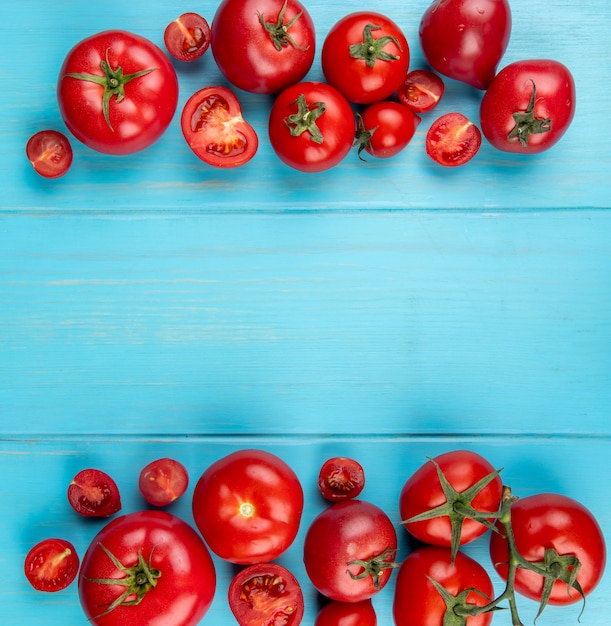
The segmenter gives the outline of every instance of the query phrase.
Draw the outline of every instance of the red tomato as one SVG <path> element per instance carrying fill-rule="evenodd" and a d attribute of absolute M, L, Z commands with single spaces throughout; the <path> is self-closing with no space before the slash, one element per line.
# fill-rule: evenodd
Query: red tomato
<path fill-rule="evenodd" d="M 240 103 L 234 93 L 224 86 L 205 87 L 191 96 L 184 106 L 181 119 L 182 132 L 189 146 L 198 157 L 208 164 L 218 167 L 235 167 L 243 165 L 253 158 L 258 148 L 258 138 L 256 132 L 243 118 Z"/>
<path fill-rule="evenodd" d="M 38 132 L 31 136 L 26 145 L 26 154 L 28 159 L 37 173 L 46 178 L 56 178 L 65 174 L 71 166 L 73 155 L 72 148 L 68 139 L 64 134 L 54 130 L 44 130 Z"/>
<path fill-rule="evenodd" d="M 169 53 L 175 58 L 181 61 L 190 62 L 199 58 L 208 50 L 211 40 L 211 29 L 206 19 L 197 13 L 192 12 L 188 12 L 181 15 L 173 21 L 168 24 L 164 32 L 164 44 Z"/>
<path fill-rule="evenodd" d="M 293 542 L 297 534 L 302 514 L 304 499 L 302 487 L 295 473 L 284 461 L 275 455 L 262 450 L 244 449 L 230 454 L 216 461 L 203 472 L 195 488 L 193 498 L 193 513 L 196 524 L 210 548 L 220 557 L 233 563 L 248 564 L 271 561 L 284 552 Z"/>
<path fill-rule="evenodd" d="M 490 463 L 480 455 L 468 450 L 458 450 L 442 454 L 422 465 L 406 482 L 401 490 L 399 504 L 401 519 L 407 520 L 429 511 L 431 512 L 429 518 L 421 521 L 406 522 L 405 527 L 414 537 L 427 544 L 456 548 L 472 541 L 486 532 L 489 528 L 481 522 L 469 518 L 455 511 L 455 504 L 481 512 L 491 512 L 495 513 L 499 510 L 502 493 L 502 481 Z M 460 539 L 457 545 L 453 545 L 452 536 L 453 528 L 460 528 Z M 447 482 L 444 489 L 440 475 L 440 471 Z M 484 486 L 479 482 L 489 478 Z"/>
<path fill-rule="evenodd" d="M 304 564 L 311 582 L 318 591 L 330 599 L 342 602 L 359 602 L 370 598 L 383 589 L 391 576 L 397 544 L 396 532 L 393 524 L 384 511 L 375 505 L 361 500 L 346 500 L 330 505 L 315 518 L 307 532 L 304 543 Z"/>
<path fill-rule="evenodd" d="M 364 487 L 365 483 L 365 477 L 363 468 L 356 460 L 345 457 L 333 457 L 324 462 L 319 472 L 318 483 L 319 488 L 323 497 L 330 501 L 335 501 L 349 499 L 356 497 L 360 494 Z"/>
<path fill-rule="evenodd" d="M 243 90 L 256 93 L 275 94 L 304 78 L 313 63 L 315 51 L 315 30 L 313 22 L 306 8 L 297 0 L 223 0 L 218 7 L 212 23 L 212 53 L 221 72 L 234 85 Z"/>
<path fill-rule="evenodd" d="M 349 103 L 335 88 L 323 82 L 302 82 L 285 89 L 276 99 L 271 109 L 269 121 L 269 136 L 272 147 L 282 161 L 295 169 L 305 172 L 317 172 L 329 169 L 339 163 L 350 151 L 354 138 L 354 116 Z"/>
<path fill-rule="evenodd" d="M 439 164 L 448 167 L 454 167 L 462 165 L 471 160 L 479 150 L 481 143 L 481 132 L 477 126 L 461 113 L 451 112 L 440 117 L 430 126 L 426 136 L 426 151 L 429 157 Z"/>
<path fill-rule="evenodd" d="M 178 83 L 175 71 L 167 57 L 158 46 L 141 36 L 118 30 L 112 30 L 96 34 L 77 43 L 67 55 L 60 72 L 58 84 L 58 98 L 61 115 L 70 131 L 81 141 L 92 149 L 105 153 L 117 155 L 133 153 L 149 146 L 161 136 L 172 120 L 178 101 Z"/>
<path fill-rule="evenodd" d="M 480 119 L 482 131 L 487 140 L 495 147 L 506 152 L 529 153 L 538 153 L 548 149 L 564 135 L 574 117 L 576 101 L 574 80 L 568 68 L 555 60 L 536 60 L 518 61 L 503 68 L 497 75 L 482 98 L 480 109 Z"/>
<path fill-rule="evenodd" d="M 79 565 L 79 559 L 73 544 L 63 539 L 52 538 L 43 540 L 34 546 L 28 553 L 24 562 L 24 573 L 29 582 L 37 591 L 54 592 L 64 589 L 70 585 L 78 573 Z"/>
<path fill-rule="evenodd" d="M 396 580 L 393 608 L 394 622 L 396 626 L 444 626 L 444 616 L 448 610 L 452 613 L 452 604 L 486 606 L 493 598 L 493 585 L 486 571 L 479 563 L 459 551 L 452 566 L 450 549 L 440 547 L 425 546 L 410 553 L 401 565 Z M 493 613 L 489 612 L 466 618 L 466 626 L 488 626 L 492 621 Z M 449 607 L 440 592 L 428 577 L 433 579 L 446 590 Z M 456 620 L 448 623 L 462 623 Z"/>
<path fill-rule="evenodd" d="M 304 610 L 304 600 L 301 588 L 295 576 L 287 569 L 277 563 L 262 563 L 248 566 L 237 573 L 230 584 L 228 594 L 230 608 L 240 626 L 263 626 L 268 625 L 299 626 L 303 618 Z"/>
<path fill-rule="evenodd" d="M 194 529 L 179 518 L 164 511 L 149 510 L 131 513 L 117 518 L 105 526 L 93 539 L 84 557 L 79 575 L 79 594 L 82 607 L 90 623 L 96 626 L 124 626 L 128 624 L 170 624 L 174 626 L 196 626 L 210 607 L 215 592 L 216 576 L 213 561 L 204 543 Z"/>
<path fill-rule="evenodd" d="M 314 626 L 377 626 L 377 619 L 376 614 L 370 599 L 359 602 L 342 602 L 332 601 L 326 604 L 317 615 Z"/>
<path fill-rule="evenodd" d="M 141 471 L 139 477 L 139 490 L 148 503 L 155 506 L 166 506 L 184 494 L 188 486 L 188 474 L 186 468 L 179 462 L 170 458 L 160 458 L 146 465 Z"/>
<path fill-rule="evenodd" d="M 400 102 L 416 113 L 421 112 L 427 112 L 435 108 L 441 99 L 445 90 L 445 86 L 443 81 L 440 76 L 429 70 L 422 69 L 409 72 L 398 90 L 397 96 Z"/>
<path fill-rule="evenodd" d="M 606 562 L 606 546 L 600 526 L 590 511 L 580 503 L 564 495 L 545 493 L 530 496 L 517 500 L 511 507 L 511 522 L 517 551 L 526 560 L 533 563 L 543 563 L 546 549 L 554 549 L 559 557 L 577 557 L 581 565 L 576 578 L 586 596 L 594 589 L 602 577 Z M 543 590 L 544 578 L 535 572 L 518 567 L 515 579 L 515 590 L 533 600 L 541 600 Z M 507 541 L 502 534 L 492 533 L 490 545 L 491 559 L 499 575 L 506 580 L 508 555 Z M 561 580 L 555 580 L 548 604 L 569 604 L 583 600 L 581 595 Z"/>
<path fill-rule="evenodd" d="M 69 485 L 67 495 L 72 508 L 81 515 L 87 517 L 108 517 L 118 512 L 121 508 L 120 492 L 114 480 L 107 474 L 97 469 L 86 469 L 78 472 Z"/>
<path fill-rule="evenodd" d="M 419 35 L 424 56 L 433 69 L 444 75 L 471 85 L 479 89 L 486 89 L 494 77 L 499 63 L 506 49 L 511 33 L 511 12 L 508 0 L 433 0 L 423 15 L 420 25 Z"/>
<path fill-rule="evenodd" d="M 359 156 L 363 150 L 378 158 L 389 158 L 401 152 L 410 142 L 420 122 L 421 118 L 401 104 L 391 101 L 383 101 L 369 105 L 359 117 L 359 121 L 356 140 Z"/>
<path fill-rule="evenodd" d="M 410 56 L 408 43 L 403 33 L 397 24 L 383 14 L 367 11 L 362 11 L 347 15 L 334 25 L 329 32 L 323 44 L 321 60 L 323 72 L 327 81 L 336 88 L 352 103 L 367 104 L 388 98 L 399 88 L 408 70 Z"/>

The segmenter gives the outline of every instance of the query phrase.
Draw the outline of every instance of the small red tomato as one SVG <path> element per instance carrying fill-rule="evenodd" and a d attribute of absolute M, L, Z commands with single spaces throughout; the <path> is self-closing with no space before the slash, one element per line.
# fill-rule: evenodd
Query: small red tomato
<path fill-rule="evenodd" d="M 28 553 L 25 559 L 24 566 L 25 575 L 30 583 L 37 591 L 54 592 L 64 589 L 70 585 L 75 578 L 79 567 L 79 558 L 73 545 L 64 539 L 50 538 L 42 541 L 35 545 Z"/>
<path fill-rule="evenodd" d="M 248 566 L 237 573 L 230 584 L 228 592 L 228 597 L 230 608 L 240 626 L 271 625 L 299 626 L 303 618 L 304 612 L 304 600 L 302 591 L 298 581 L 292 573 L 284 567 L 276 563 L 262 563 Z"/>
<path fill-rule="evenodd" d="M 365 484 L 365 477 L 363 468 L 356 460 L 345 457 L 333 457 L 324 462 L 320 470 L 318 480 L 318 485 L 322 495 L 326 499 L 330 501 L 347 500 L 355 497 L 359 495 L 363 489 Z"/>
<path fill-rule="evenodd" d="M 166 506 L 184 494 L 188 486 L 188 474 L 186 468 L 179 462 L 170 458 L 160 458 L 146 465 L 141 471 L 139 478 L 139 490 L 148 503 L 155 506 Z"/>
<path fill-rule="evenodd" d="M 381 158 L 390 158 L 402 151 L 410 142 L 421 120 L 414 112 L 401 104 L 390 101 L 382 101 L 370 105 L 359 115 L 356 139 L 359 157 L 364 150 L 374 157 Z"/>
<path fill-rule="evenodd" d="M 426 135 L 426 151 L 429 157 L 441 165 L 448 167 L 460 166 L 471 160 L 479 150 L 482 141 L 480 129 L 461 113 L 452 112 L 444 115 L 433 122 Z"/>
<path fill-rule="evenodd" d="M 189 146 L 198 157 L 207 164 L 219 167 L 235 167 L 243 165 L 253 158 L 258 148 L 258 138 L 256 132 L 243 118 L 240 102 L 234 93 L 226 87 L 212 86 L 203 89 L 192 95 L 186 103 L 182 112 L 181 123 L 182 132 Z"/>
<path fill-rule="evenodd" d="M 436 107 L 443 95 L 445 90 L 445 86 L 442 78 L 432 71 L 423 69 L 418 69 L 408 73 L 402 85 L 399 87 L 397 95 L 400 102 L 416 113 L 429 111 Z"/>
<path fill-rule="evenodd" d="M 358 602 L 344 602 L 332 601 L 328 603 L 321 609 L 316 618 L 314 626 L 377 626 L 377 618 L 371 599 Z"/>
<path fill-rule="evenodd" d="M 68 488 L 68 500 L 75 511 L 84 517 L 108 517 L 121 510 L 121 503 L 119 490 L 113 479 L 105 473 L 97 469 L 84 469 L 73 478 Z"/>
<path fill-rule="evenodd" d="M 65 135 L 55 130 L 44 130 L 38 132 L 31 136 L 26 145 L 26 154 L 28 159 L 36 172 L 40 175 L 46 178 L 56 178 L 65 174 L 71 166 L 73 155 L 71 144 Z"/>
<path fill-rule="evenodd" d="M 209 48 L 211 41 L 211 29 L 206 19 L 197 13 L 191 12 L 186 12 L 168 24 L 164 32 L 164 44 L 169 53 L 175 58 L 181 61 L 189 62 L 201 57 Z"/>

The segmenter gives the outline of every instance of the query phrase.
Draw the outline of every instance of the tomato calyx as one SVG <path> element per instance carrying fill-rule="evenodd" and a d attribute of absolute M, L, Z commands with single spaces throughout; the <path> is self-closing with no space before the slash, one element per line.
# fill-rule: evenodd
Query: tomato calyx
<path fill-rule="evenodd" d="M 356 113 L 358 126 L 353 146 L 358 146 L 357 150 L 357 154 L 360 160 L 366 162 L 366 160 L 361 156 L 362 152 L 368 149 L 371 149 L 371 139 L 374 133 L 378 129 L 378 125 L 368 130 L 365 126 L 361 114 Z"/>
<path fill-rule="evenodd" d="M 375 590 L 380 590 L 380 574 L 385 570 L 398 568 L 399 564 L 394 561 L 396 550 L 389 547 L 378 555 L 374 556 L 369 559 L 356 559 L 347 563 L 347 566 L 356 565 L 362 568 L 362 571 L 357 574 L 352 573 L 349 569 L 347 572 L 353 580 L 362 580 L 371 577 L 373 585 Z M 390 557 L 394 560 L 388 560 Z"/>
<path fill-rule="evenodd" d="M 266 22 L 263 13 L 258 13 L 259 20 L 261 25 L 267 32 L 276 50 L 279 51 L 290 46 L 299 50 L 307 50 L 309 46 L 302 47 L 298 45 L 288 31 L 297 21 L 302 16 L 303 12 L 301 11 L 285 24 L 284 19 L 285 13 L 287 8 L 288 0 L 285 1 L 278 15 L 276 23 L 270 22 Z"/>
<path fill-rule="evenodd" d="M 108 57 L 109 50 L 107 48 L 106 53 L 106 58 L 100 62 L 100 67 L 103 73 L 102 75 L 82 73 L 68 73 L 63 76 L 95 83 L 103 87 L 102 102 L 102 109 L 105 120 L 110 130 L 114 132 L 110 119 L 110 102 L 114 96 L 118 104 L 125 98 L 125 85 L 133 80 L 155 71 L 158 68 L 150 68 L 129 74 L 124 74 L 121 66 L 117 66 L 114 70 L 111 66 Z"/>
<path fill-rule="evenodd" d="M 371 24 L 367 24 L 363 30 L 363 42 L 350 45 L 349 48 L 350 56 L 355 59 L 363 59 L 368 67 L 374 67 L 377 60 L 388 61 L 398 60 L 400 57 L 383 50 L 385 46 L 392 42 L 401 50 L 400 43 L 396 37 L 388 35 L 375 39 L 372 34 L 372 30 L 380 30 L 382 26 Z"/>
<path fill-rule="evenodd" d="M 490 602 L 491 598 L 478 589 L 471 587 L 463 590 L 455 596 L 450 593 L 447 589 L 434 579 L 427 575 L 426 577 L 440 594 L 446 605 L 446 611 L 444 615 L 443 626 L 467 626 L 467 618 L 473 615 L 473 609 L 474 605 L 467 602 L 467 598 L 472 593 L 476 593 Z M 502 608 L 496 606 L 488 610 L 502 610 Z M 480 612 L 489 612 L 487 611 L 477 611 Z"/>
<path fill-rule="evenodd" d="M 511 143 L 520 143 L 522 147 L 526 147 L 529 139 L 532 134 L 541 134 L 551 131 L 552 127 L 552 122 L 551 118 L 536 118 L 534 114 L 534 107 L 536 103 L 536 87 L 535 82 L 531 79 L 533 87 L 532 93 L 526 110 L 513 113 L 512 117 L 516 123 L 515 127 L 511 130 L 506 139 Z"/>
<path fill-rule="evenodd" d="M 117 585 L 125 587 L 125 591 L 112 602 L 105 611 L 95 617 L 98 618 L 108 614 L 119 606 L 135 606 L 141 603 L 147 593 L 157 585 L 157 581 L 161 576 L 161 571 L 152 567 L 151 561 L 154 548 L 150 551 L 147 563 L 139 550 L 138 555 L 138 561 L 136 565 L 129 567 L 124 566 L 102 543 L 97 545 L 105 552 L 116 568 L 125 573 L 125 578 L 111 578 L 107 579 L 85 578 L 88 582 L 107 585 Z"/>
<path fill-rule="evenodd" d="M 296 137 L 301 136 L 304 132 L 308 132 L 312 141 L 319 144 L 324 143 L 324 137 L 321 132 L 316 123 L 317 119 L 321 117 L 325 112 L 327 105 L 323 102 L 316 102 L 308 104 L 304 95 L 300 94 L 297 99 L 292 104 L 297 106 L 297 112 L 290 115 L 283 120 L 289 129 L 292 136 Z"/>

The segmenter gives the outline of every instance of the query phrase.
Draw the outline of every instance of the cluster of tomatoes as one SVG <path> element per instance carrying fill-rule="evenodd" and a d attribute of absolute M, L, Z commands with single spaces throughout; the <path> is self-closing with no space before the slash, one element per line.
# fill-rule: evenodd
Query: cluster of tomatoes
<path fill-rule="evenodd" d="M 398 496 L 401 522 L 416 544 L 400 564 L 397 560 L 397 526 L 380 507 L 359 497 L 366 483 L 363 468 L 356 460 L 343 457 L 330 458 L 321 466 L 317 484 L 328 505 L 310 523 L 303 542 L 303 560 L 309 581 L 326 601 L 316 618 L 315 626 L 377 625 L 372 598 L 386 586 L 396 568 L 393 617 L 396 626 L 457 624 L 487 626 L 502 603 L 508 601 L 513 625 L 519 623 L 516 592 L 539 602 L 541 612 L 547 604 L 569 604 L 584 600 L 602 578 L 606 557 L 604 537 L 595 517 L 583 505 L 564 495 L 544 493 L 518 499 L 501 483 L 500 472 L 478 453 L 458 449 L 427 460 L 405 483 Z M 215 460 L 200 476 L 192 494 L 192 513 L 198 532 L 181 518 L 161 509 L 185 493 L 189 482 L 186 468 L 176 460 L 162 457 L 141 470 L 138 485 L 150 508 L 113 518 L 92 540 L 80 564 L 74 545 L 63 539 L 46 539 L 32 548 L 25 560 L 25 574 L 35 588 L 45 591 L 63 590 L 78 576 L 79 599 L 90 623 L 100 626 L 152 623 L 152 619 L 177 626 L 196 626 L 208 611 L 216 592 L 216 569 L 210 553 L 238 567 L 227 591 L 230 608 L 240 626 L 267 624 L 299 625 L 304 615 L 304 596 L 298 579 L 276 560 L 291 547 L 299 531 L 304 505 L 304 491 L 296 474 L 284 460 L 267 450 L 242 449 Z M 111 517 L 121 510 L 120 490 L 110 476 L 95 468 L 80 471 L 68 486 L 68 502 L 83 516 Z M 459 548 L 489 532 L 491 563 L 507 586 L 496 598 L 488 571 Z"/>
<path fill-rule="evenodd" d="M 486 91 L 481 101 L 480 128 L 458 111 L 445 114 L 432 123 L 426 135 L 426 154 L 444 166 L 464 165 L 477 153 L 484 135 L 492 145 L 504 151 L 528 153 L 544 151 L 558 141 L 569 126 L 575 111 L 575 85 L 568 68 L 556 61 L 545 59 L 517 61 L 496 72 L 511 33 L 511 15 L 508 0 L 433 0 L 420 21 L 420 44 L 431 69 L 409 70 L 410 48 L 402 29 L 388 16 L 368 10 L 348 14 L 331 27 L 322 45 L 321 62 L 325 82 L 304 80 L 314 61 L 316 42 L 314 22 L 300 0 L 221 0 L 210 26 L 205 18 L 193 12 L 183 14 L 167 26 L 163 38 L 169 54 L 182 61 L 192 61 L 210 49 L 221 72 L 231 85 L 246 92 L 274 95 L 268 126 L 269 142 L 281 161 L 298 170 L 312 172 L 327 170 L 341 162 L 353 146 L 378 158 L 390 158 L 408 146 L 421 120 L 420 113 L 433 109 L 445 91 L 440 74 Z M 178 100 L 178 77 L 166 54 L 152 42 L 135 34 L 117 30 L 95 34 L 76 44 L 68 54 L 59 74 L 58 98 L 61 115 L 72 135 L 93 149 L 110 154 L 127 154 L 146 148 L 166 130 L 176 111 Z M 239 97 L 226 86 L 208 86 L 189 97 L 181 115 L 181 127 L 187 144 L 202 161 L 217 167 L 236 167 L 251 161 L 260 142 L 254 129 L 243 117 Z M 54 178 L 66 172 L 73 158 L 69 140 L 57 131 L 42 131 L 31 138 L 25 151 L 38 173 Z"/>

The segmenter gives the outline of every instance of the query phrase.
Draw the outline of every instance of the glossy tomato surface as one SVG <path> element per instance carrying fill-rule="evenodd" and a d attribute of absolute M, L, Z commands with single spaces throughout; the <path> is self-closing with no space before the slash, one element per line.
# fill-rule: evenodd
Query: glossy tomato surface
<path fill-rule="evenodd" d="M 346 602 L 330 601 L 319 611 L 313 626 L 377 626 L 377 618 L 371 599 L 358 602 Z"/>
<path fill-rule="evenodd" d="M 491 580 L 485 569 L 476 561 L 459 551 L 452 566 L 450 549 L 434 546 L 425 546 L 410 553 L 402 563 L 396 578 L 393 606 L 394 622 L 396 626 L 443 626 L 447 605 L 439 591 L 428 578 L 432 578 L 454 597 L 466 591 L 464 600 L 467 605 L 485 606 L 493 598 L 494 592 Z M 493 613 L 489 612 L 476 616 L 471 616 L 466 619 L 466 626 L 488 626 L 492 621 Z M 474 592 L 476 588 L 480 593 Z"/>
<path fill-rule="evenodd" d="M 225 560 L 239 564 L 250 564 L 270 561 L 281 555 L 293 542 L 298 532 L 304 501 L 303 490 L 297 476 L 287 463 L 274 454 L 258 449 L 245 449 L 237 451 L 217 460 L 205 470 L 199 479 L 193 494 L 193 513 L 196 524 L 211 550 Z"/>
<path fill-rule="evenodd" d="M 26 155 L 34 169 L 38 174 L 46 178 L 57 178 L 64 175 L 71 166 L 73 158 L 73 153 L 71 145 L 68 139 L 64 134 L 54 130 L 44 130 L 36 133 L 30 137 L 26 145 Z"/>
<path fill-rule="evenodd" d="M 79 565 L 79 558 L 75 548 L 71 543 L 63 539 L 55 538 L 50 538 L 42 541 L 31 548 L 24 560 L 24 573 L 31 585 L 38 591 L 55 592 L 66 588 L 72 583 L 78 573 Z"/>
<path fill-rule="evenodd" d="M 528 154 L 543 152 L 557 143 L 567 130 L 574 117 L 576 104 L 575 84 L 571 73 L 566 66 L 556 61 L 547 59 L 536 59 L 515 62 L 501 69 L 482 98 L 480 109 L 480 124 L 484 136 L 493 146 L 502 151 Z"/>
<path fill-rule="evenodd" d="M 576 578 L 586 596 L 596 587 L 602 577 L 606 563 L 606 547 L 601 528 L 591 512 L 582 504 L 567 496 L 559 494 L 544 493 L 525 497 L 516 501 L 511 507 L 511 520 L 517 551 L 528 561 L 536 563 L 543 562 L 545 550 L 552 547 L 560 556 L 567 555 L 577 557 L 581 565 Z M 515 579 L 515 590 L 533 600 L 541 600 L 544 578 L 535 572 L 518 568 Z M 507 579 L 508 543 L 502 534 L 492 532 L 490 542 L 491 558 L 495 568 L 501 577 Z M 565 582 L 558 580 L 553 585 L 549 603 L 562 605 L 582 601 L 581 595 L 574 589 L 570 590 Z"/>
<path fill-rule="evenodd" d="M 218 6 L 212 22 L 212 53 L 221 72 L 236 87 L 253 93 L 275 94 L 304 78 L 313 63 L 316 48 L 314 24 L 306 8 L 297 0 L 223 0 Z"/>
<path fill-rule="evenodd" d="M 360 500 L 347 500 L 330 505 L 315 518 L 307 531 L 304 543 L 304 562 L 307 573 L 314 587 L 327 598 L 342 602 L 357 602 L 369 599 L 384 588 L 391 576 L 397 547 L 397 539 L 394 525 L 385 512 L 374 504 Z M 379 576 L 369 574 L 364 564 L 375 560 L 379 563 Z"/>
<path fill-rule="evenodd" d="M 104 527 L 93 539 L 83 559 L 79 577 L 79 594 L 82 607 L 89 622 L 97 626 L 124 626 L 128 624 L 171 624 L 175 626 L 196 626 L 206 613 L 213 600 L 216 583 L 215 568 L 209 552 L 198 533 L 184 521 L 165 511 L 149 510 L 131 513 L 117 518 Z M 141 591 L 142 599 L 139 603 L 133 603 L 140 595 L 129 593 L 130 589 L 126 584 L 107 582 L 116 579 L 126 582 L 131 573 Z"/>
<path fill-rule="evenodd" d="M 164 43 L 166 48 L 171 55 L 178 60 L 188 62 L 194 61 L 204 55 L 211 43 L 211 29 L 206 19 L 197 13 L 191 12 L 186 12 L 168 24 L 164 32 Z"/>
<path fill-rule="evenodd" d="M 169 59 L 157 45 L 142 36 L 120 30 L 109 30 L 91 36 L 79 42 L 69 51 L 60 70 L 57 92 L 60 111 L 67 126 L 76 138 L 91 148 L 100 152 L 117 155 L 133 153 L 149 146 L 161 136 L 172 120 L 178 101 L 178 80 Z"/>
<path fill-rule="evenodd" d="M 408 43 L 400 27 L 388 17 L 379 13 L 368 11 L 360 11 L 345 16 L 332 27 L 324 41 L 321 57 L 322 68 L 327 81 L 336 88 L 351 102 L 362 104 L 372 103 L 389 97 L 397 90 L 407 74 L 410 56 Z"/>
<path fill-rule="evenodd" d="M 444 75 L 471 85 L 479 89 L 486 89 L 494 77 L 499 63 L 505 51 L 510 38 L 512 21 L 510 7 L 507 0 L 433 0 L 426 10 L 421 20 L 419 34 L 424 56 L 433 69 Z"/>

